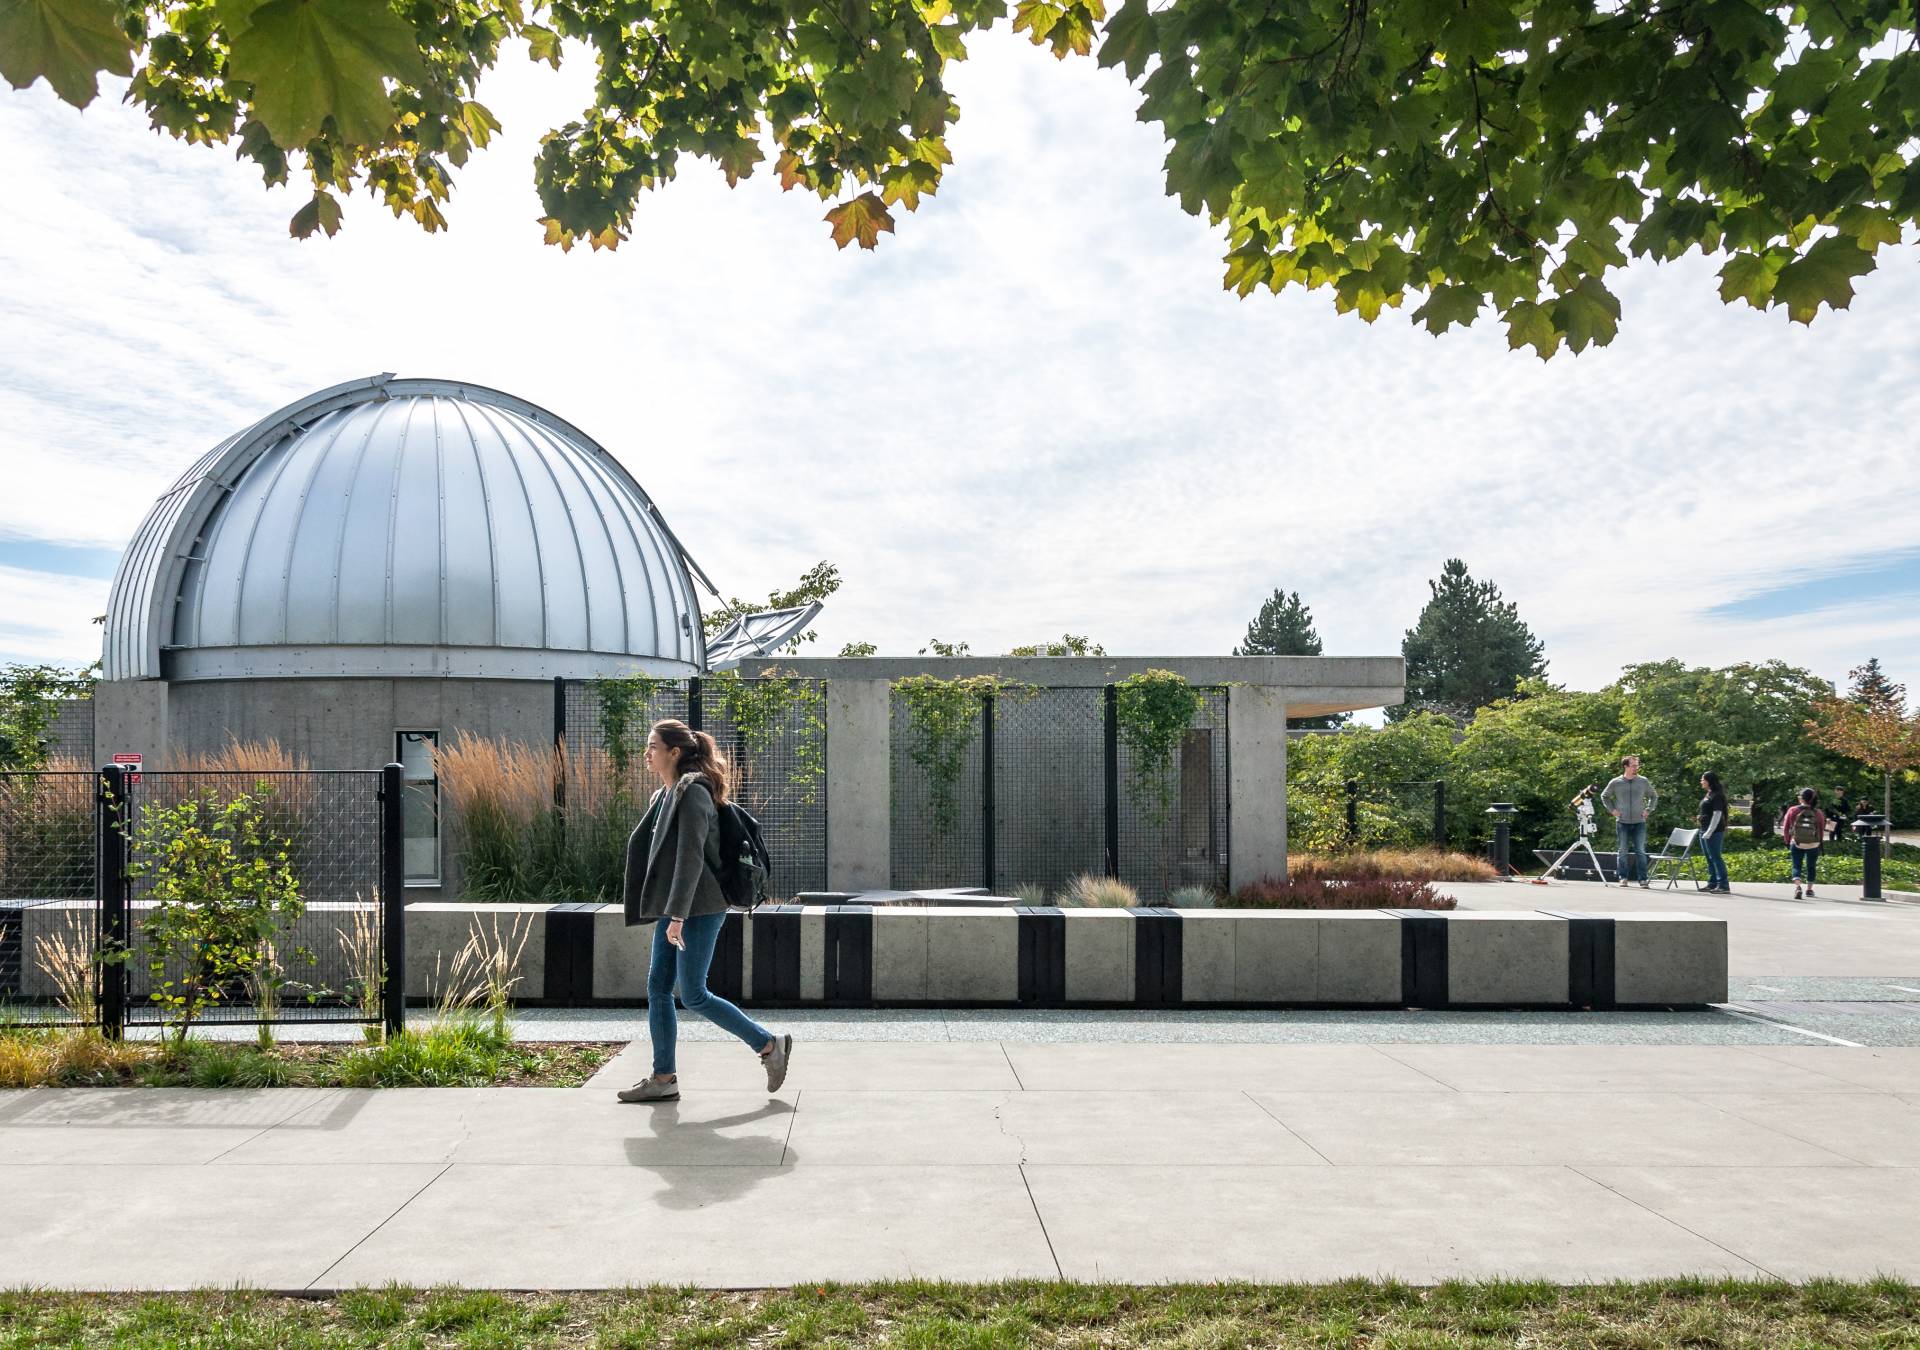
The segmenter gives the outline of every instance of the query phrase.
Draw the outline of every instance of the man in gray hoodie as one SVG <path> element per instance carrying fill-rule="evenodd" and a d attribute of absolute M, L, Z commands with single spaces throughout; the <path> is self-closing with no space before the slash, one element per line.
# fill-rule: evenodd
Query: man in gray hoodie
<path fill-rule="evenodd" d="M 1624 887 L 1635 879 L 1644 889 L 1649 886 L 1649 862 L 1647 848 L 1647 820 L 1659 802 L 1657 791 L 1650 782 L 1639 775 L 1639 756 L 1629 754 L 1623 761 L 1622 774 L 1612 779 L 1603 790 L 1600 799 L 1616 819 L 1617 867 L 1620 884 Z"/>

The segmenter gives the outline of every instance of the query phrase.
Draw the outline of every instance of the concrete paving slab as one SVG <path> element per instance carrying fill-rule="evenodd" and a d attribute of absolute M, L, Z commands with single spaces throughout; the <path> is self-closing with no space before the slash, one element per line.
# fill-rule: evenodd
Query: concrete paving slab
<path fill-rule="evenodd" d="M 312 1099 L 296 1090 L 222 1091 L 129 1088 L 72 1090 L 41 1089 L 0 1092 L 0 1163 L 135 1166 L 162 1163 L 194 1164 L 208 1162 L 258 1136 Z"/>
<path fill-rule="evenodd" d="M 41 1166 L 0 1164 L 0 1193 L 5 1196 L 5 1221 L 0 1223 L 0 1284 L 91 1290 L 174 1289 L 242 1284 L 269 1289 L 299 1289 L 313 1280 L 429 1183 L 440 1169 L 433 1165 L 367 1165 L 231 1168 L 212 1176 L 205 1167 L 189 1165 L 116 1166 L 95 1164 Z"/>
<path fill-rule="evenodd" d="M 1064 1275 L 1072 1279 L 1155 1283 L 1188 1280 L 1322 1281 L 1353 1276 L 1391 1275 L 1414 1282 L 1511 1277 L 1577 1282 L 1694 1274 L 1757 1278 L 1758 1268 L 1567 1169 L 1468 1167 L 1105 1167 L 1029 1165 L 1024 1171 Z"/>
<path fill-rule="evenodd" d="M 1181 1092 L 834 1093 L 808 1089 L 794 1120 L 790 1154 L 807 1165 L 955 1165 L 1032 1162 L 1124 1165 L 1170 1163 L 1198 1157 L 1220 1163 L 1273 1164 L 1323 1164 L 1314 1151 L 1241 1092 Z"/>
<path fill-rule="evenodd" d="M 1855 1049 L 1844 1047 L 1817 1047 L 1781 1046 L 1754 1049 L 1753 1053 L 1764 1058 L 1860 1087 L 1881 1091 L 1920 1093 L 1920 1047 L 1883 1047 L 1871 1049 Z"/>
<path fill-rule="evenodd" d="M 1858 1092 L 1854 1093 L 1723 1094 L 1695 1095 L 1700 1102 L 1870 1166 L 1905 1165 L 1920 1160 L 1920 1105 L 1896 1095 Z"/>
<path fill-rule="evenodd" d="M 1011 1044 L 1004 1047 L 1022 1088 L 1028 1092 L 1103 1091 L 1166 1093 L 1172 1084 L 1179 1090 L 1337 1090 L 1379 1092 L 1427 1092 L 1451 1090 L 1446 1083 L 1369 1045 L 1107 1044 L 1085 1043 Z"/>
<path fill-rule="evenodd" d="M 1883 1274 L 1920 1280 L 1920 1227 L 1912 1219 L 1920 1210 L 1920 1169 L 1905 1166 L 1847 1169 L 1584 1167 L 1581 1172 L 1625 1197 L 1787 1280 L 1805 1280 L 1828 1275 L 1859 1280 Z"/>
<path fill-rule="evenodd" d="M 525 1089 L 394 1089 L 345 1091 L 331 1101 L 314 1105 L 219 1158 L 219 1166 L 346 1162 L 565 1163 L 584 1166 L 627 1166 L 638 1162 L 686 1165 L 774 1166 L 780 1162 L 794 1110 L 789 1102 L 759 1093 L 708 1091 L 671 1104 L 623 1105 L 610 1093 L 531 1088 Z"/>
<path fill-rule="evenodd" d="M 1548 1094 L 1464 1093 L 1423 1095 L 1256 1093 L 1253 1099 L 1333 1163 L 1348 1166 L 1371 1164 L 1415 1167 L 1449 1164 L 1528 1166 L 1590 1163 L 1712 1165 L 1735 1159 L 1752 1166 L 1857 1166 L 1857 1161 L 1677 1094 Z"/>
<path fill-rule="evenodd" d="M 1003 1091 L 1019 1085 L 1000 1044 L 992 1042 L 957 1043 L 815 1042 L 797 1034 L 792 1062 L 793 1083 L 834 1091 Z M 756 1056 L 732 1039 L 724 1043 L 680 1043 L 676 1057 L 684 1091 L 765 1089 L 765 1072 Z M 589 1088 L 616 1090 L 647 1076 L 652 1068 L 650 1049 L 642 1039 L 615 1056 L 588 1081 Z"/>
<path fill-rule="evenodd" d="M 1620 1090 L 1690 1092 L 1843 1092 L 1861 1087 L 1796 1062 L 1773 1057 L 1772 1052 L 1717 1046 L 1400 1045 L 1381 1047 L 1379 1053 L 1463 1092 L 1616 1092 Z"/>
<path fill-rule="evenodd" d="M 407 1208 L 328 1272 L 318 1287 L 405 1283 L 565 1289 L 656 1283 L 741 1287 L 934 1276 L 958 1280 L 1056 1277 L 1058 1272 L 1018 1167 L 635 1167 L 630 1169 L 455 1164 Z"/>

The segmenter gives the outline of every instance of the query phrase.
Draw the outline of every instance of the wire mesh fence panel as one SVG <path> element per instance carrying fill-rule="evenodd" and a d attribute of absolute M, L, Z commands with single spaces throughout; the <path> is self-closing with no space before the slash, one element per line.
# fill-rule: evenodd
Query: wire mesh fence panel
<path fill-rule="evenodd" d="M 567 681 L 563 688 L 563 724 L 556 739 L 565 751 L 571 776 L 576 774 L 608 791 L 621 784 L 644 803 L 653 786 L 644 770 L 643 751 L 652 724 L 665 719 L 689 720 L 689 688 L 685 680 L 630 679 L 601 681 Z"/>
<path fill-rule="evenodd" d="M 379 1021 L 384 938 L 380 897 L 382 832 L 379 771 L 276 771 L 272 772 L 142 772 L 126 791 L 127 919 L 126 1005 L 129 1025 L 167 1021 L 170 997 L 198 992 L 207 1004 L 195 1022 Z"/>
<path fill-rule="evenodd" d="M 48 731 L 48 756 L 50 760 L 67 761 L 89 769 L 95 764 L 94 703 L 91 698 L 70 698 L 60 702 Z"/>
<path fill-rule="evenodd" d="M 1142 761 L 1123 733 L 1118 744 L 1119 813 L 1118 868 L 1120 878 L 1136 888 L 1144 904 L 1160 904 L 1176 889 L 1196 886 L 1219 890 L 1226 885 L 1229 842 L 1228 775 L 1228 689 L 1196 688 L 1201 704 L 1176 746 L 1158 764 Z"/>
<path fill-rule="evenodd" d="M 970 736 L 948 756 L 923 729 L 915 725 L 906 695 L 893 693 L 890 716 L 891 802 L 890 862 L 892 885 L 901 889 L 984 886 L 985 880 L 981 713 L 975 713 Z"/>
<path fill-rule="evenodd" d="M 817 680 L 715 677 L 702 680 L 702 725 L 732 762 L 735 798 L 760 824 L 773 866 L 769 884 L 772 899 L 785 900 L 803 892 L 825 890 L 827 833 L 825 683 Z"/>
<path fill-rule="evenodd" d="M 97 941 L 95 817 L 96 775 L 92 772 L 0 772 L 0 1009 L 8 1020 L 43 1022 L 90 1020 L 94 981 L 90 957 Z"/>
<path fill-rule="evenodd" d="M 994 889 L 1003 894 L 1034 886 L 1054 898 L 1075 875 L 1105 873 L 1104 690 L 1093 687 L 1015 690 L 995 698 L 993 760 L 995 839 Z"/>
<path fill-rule="evenodd" d="M 562 749 L 559 834 L 535 850 L 523 894 L 493 898 L 614 903 L 620 901 L 627 840 L 642 816 L 655 783 L 644 767 L 644 750 L 652 724 L 663 719 L 690 720 L 689 687 L 685 680 L 631 678 L 565 682 L 562 688 L 564 722 L 557 740 Z"/>

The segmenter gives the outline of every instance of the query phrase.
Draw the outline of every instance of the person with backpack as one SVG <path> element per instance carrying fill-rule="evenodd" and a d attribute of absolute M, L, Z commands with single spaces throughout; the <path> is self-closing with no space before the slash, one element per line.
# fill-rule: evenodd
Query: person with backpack
<path fill-rule="evenodd" d="M 1640 760 L 1636 754 L 1623 758 L 1622 774 L 1607 782 L 1600 799 L 1616 819 L 1617 873 L 1620 885 L 1624 887 L 1636 879 L 1642 888 L 1649 888 L 1649 862 L 1647 848 L 1647 823 L 1658 802 L 1658 793 L 1649 781 L 1639 775 Z"/>
<path fill-rule="evenodd" d="M 1806 897 L 1813 897 L 1818 861 L 1826 831 L 1826 816 L 1818 807 L 1816 791 L 1810 787 L 1801 789 L 1798 803 L 1788 809 L 1782 822 L 1782 833 L 1789 845 L 1791 856 L 1791 878 L 1795 884 L 1794 899 L 1802 898 L 1801 878 L 1804 871 Z"/>
<path fill-rule="evenodd" d="M 757 1052 L 765 1068 L 769 1092 L 778 1091 L 788 1073 L 793 1037 L 773 1034 L 707 987 L 708 972 L 730 903 L 723 879 L 737 879 L 741 860 L 725 858 L 721 816 L 744 817 L 728 800 L 730 769 L 712 737 L 670 718 L 654 724 L 645 746 L 645 765 L 660 782 L 627 845 L 623 890 L 626 925 L 655 924 L 648 981 L 648 1024 L 653 1057 L 652 1074 L 617 1095 L 625 1103 L 678 1101 L 676 991 L 685 1009 L 704 1016 Z"/>
<path fill-rule="evenodd" d="M 1731 890 L 1723 850 L 1730 809 L 1724 789 L 1716 772 L 1708 771 L 1701 776 L 1701 786 L 1705 794 L 1698 808 L 1699 832 L 1698 841 L 1708 872 L 1706 892 L 1730 894 Z"/>

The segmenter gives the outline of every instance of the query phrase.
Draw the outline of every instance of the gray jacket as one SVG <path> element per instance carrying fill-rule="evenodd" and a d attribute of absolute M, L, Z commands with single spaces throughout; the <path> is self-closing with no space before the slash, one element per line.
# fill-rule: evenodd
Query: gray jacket
<path fill-rule="evenodd" d="M 1624 824 L 1644 823 L 1658 804 L 1658 793 L 1649 780 L 1641 774 L 1629 779 L 1623 775 L 1614 777 L 1606 786 L 1601 795 L 1601 801 L 1609 810 L 1617 812 L 1619 821 Z"/>
<path fill-rule="evenodd" d="M 659 813 L 649 837 L 645 815 L 628 840 L 623 881 L 624 920 L 629 926 L 727 911 L 728 905 L 715 874 L 720 859 L 716 808 L 706 778 L 697 772 L 684 775 L 671 788 L 656 790 L 649 802 L 648 814 Z"/>

